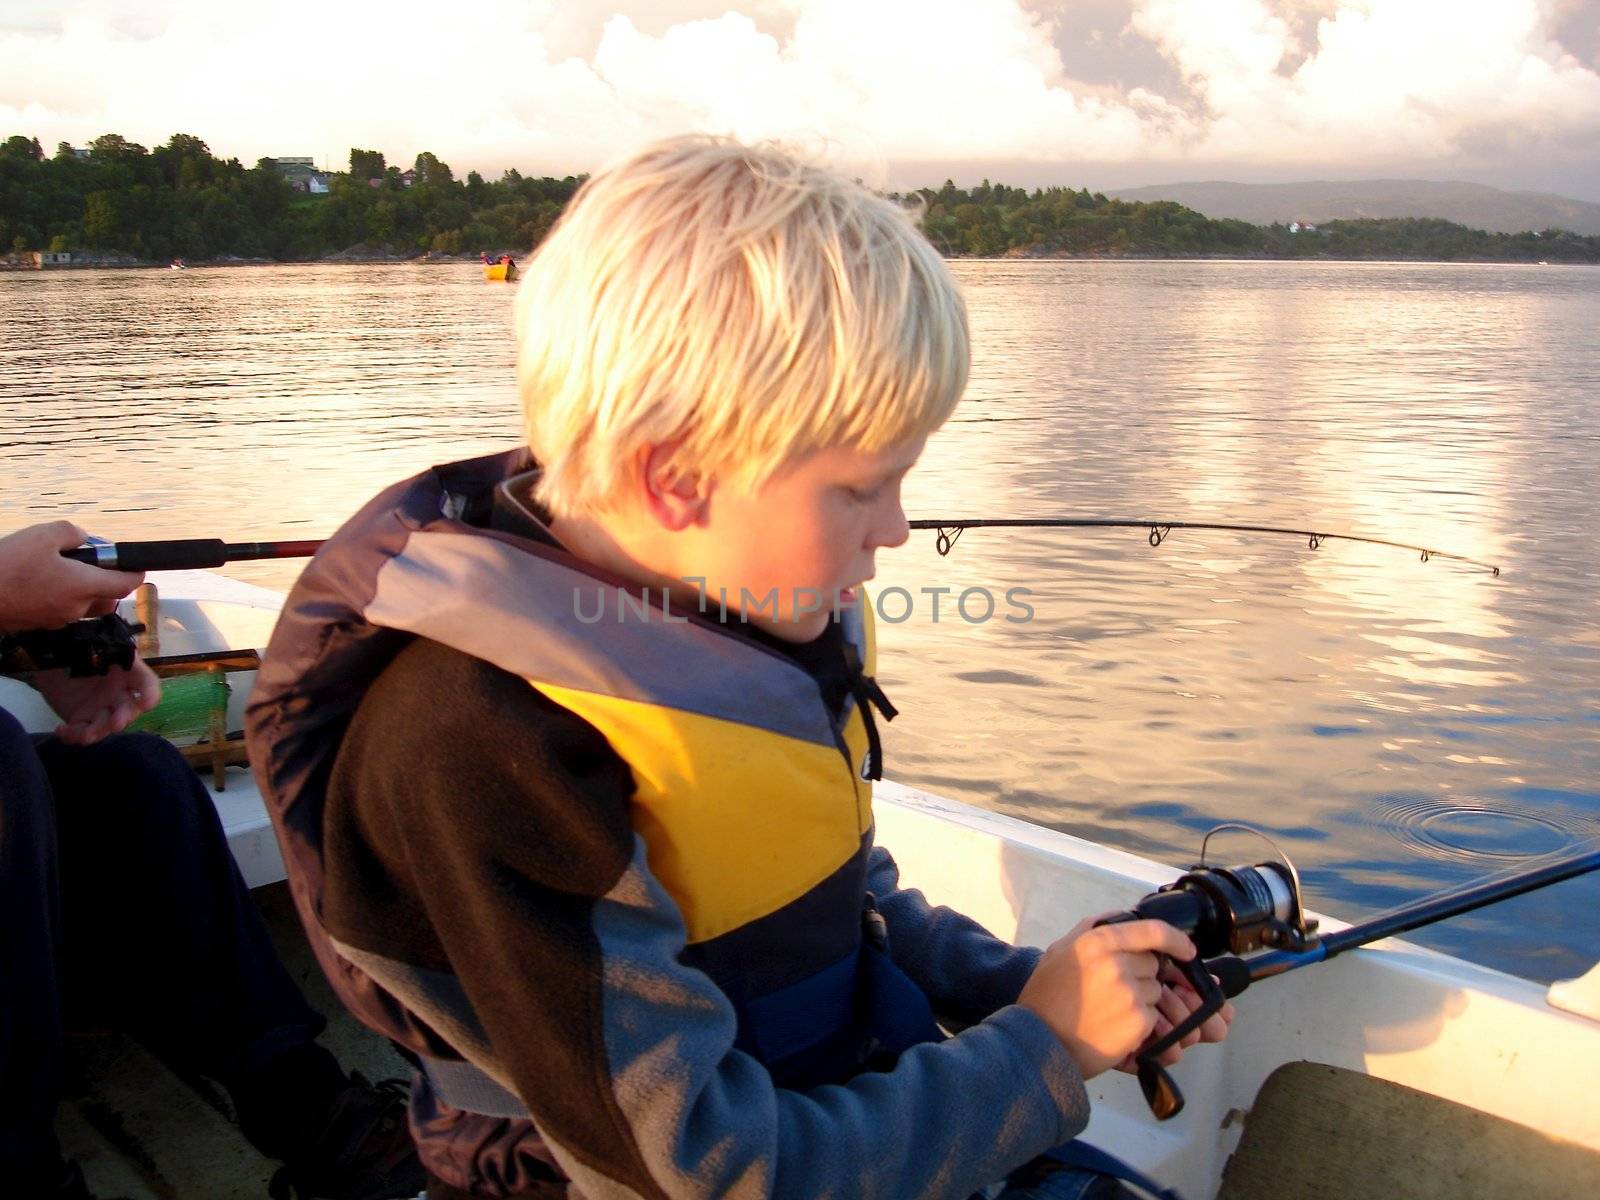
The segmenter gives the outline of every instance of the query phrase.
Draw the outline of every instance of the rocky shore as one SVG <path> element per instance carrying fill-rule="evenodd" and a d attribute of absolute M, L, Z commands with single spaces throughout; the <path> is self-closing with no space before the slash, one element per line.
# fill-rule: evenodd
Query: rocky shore
<path fill-rule="evenodd" d="M 357 264 L 412 263 L 441 264 L 482 262 L 479 253 L 453 254 L 436 251 L 399 251 L 387 244 L 358 243 L 333 254 L 315 258 L 278 260 L 264 257 L 246 257 L 223 255 L 208 259 L 184 259 L 181 264 L 185 269 L 244 266 L 297 265 L 324 263 Z M 148 260 L 117 252 L 24 252 L 0 255 L 0 270 L 147 269 L 169 269 L 173 264 L 168 261 Z M 513 257 L 522 260 L 532 251 L 512 251 Z M 505 251 L 493 250 L 495 257 Z"/>

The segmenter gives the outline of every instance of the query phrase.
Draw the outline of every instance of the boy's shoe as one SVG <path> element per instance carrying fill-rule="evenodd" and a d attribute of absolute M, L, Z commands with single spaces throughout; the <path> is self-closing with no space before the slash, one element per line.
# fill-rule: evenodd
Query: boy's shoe
<path fill-rule="evenodd" d="M 427 1181 L 406 1121 L 409 1086 L 393 1078 L 373 1085 L 355 1071 L 348 1086 L 337 1096 L 311 1149 L 290 1159 L 273 1175 L 268 1192 L 273 1200 L 410 1200 L 425 1189 Z"/>

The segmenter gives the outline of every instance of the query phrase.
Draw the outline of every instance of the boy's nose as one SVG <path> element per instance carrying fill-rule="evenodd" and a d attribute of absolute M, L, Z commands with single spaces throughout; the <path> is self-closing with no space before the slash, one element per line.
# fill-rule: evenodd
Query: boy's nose
<path fill-rule="evenodd" d="M 902 504 L 897 497 L 893 502 L 883 520 L 874 532 L 873 544 L 880 547 L 893 548 L 903 545 L 909 540 L 910 532 L 909 524 Z"/>

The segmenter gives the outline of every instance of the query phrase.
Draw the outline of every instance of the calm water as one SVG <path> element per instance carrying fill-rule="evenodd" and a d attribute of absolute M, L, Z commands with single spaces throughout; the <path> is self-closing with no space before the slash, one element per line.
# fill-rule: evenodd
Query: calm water
<path fill-rule="evenodd" d="M 1413 541 L 1501 564 L 1502 577 L 1392 549 L 1177 531 L 1154 550 L 1139 530 L 1061 533 L 970 531 L 944 560 L 926 534 L 881 561 L 878 586 L 908 589 L 910 619 L 881 625 L 885 686 L 903 712 L 886 736 L 894 777 L 1175 863 L 1192 861 L 1202 832 L 1217 820 L 1244 819 L 1267 827 L 1300 863 L 1313 905 L 1349 919 L 1600 836 L 1600 355 L 1600 269 L 1454 265 L 989 262 L 958 264 L 972 310 L 976 365 L 968 399 L 907 485 L 912 516 L 1102 516 L 1302 525 Z M 501 447 L 516 437 L 509 288 L 485 286 L 475 268 L 310 266 L 212 271 L 0 275 L 0 530 L 64 513 L 107 537 L 305 537 L 326 534 L 378 487 L 432 463 Z M 1437 927 L 1419 940 L 1541 980 L 1573 975 L 1600 958 L 1600 877 L 1591 876 Z M 954 596 L 971 587 L 1031 589 L 1032 621 L 968 623 L 953 610 Z M 264 563 L 231 569 L 242 578 L 287 587 L 296 567 Z M 1223 850 L 1234 861 L 1262 857 L 1244 841 Z M 928 588 L 949 588 L 935 622 Z"/>

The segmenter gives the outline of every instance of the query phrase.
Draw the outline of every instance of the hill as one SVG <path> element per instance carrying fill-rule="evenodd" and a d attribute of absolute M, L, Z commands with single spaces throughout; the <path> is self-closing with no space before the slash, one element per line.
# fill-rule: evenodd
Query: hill
<path fill-rule="evenodd" d="M 1513 233 L 1558 228 L 1585 235 L 1600 235 L 1600 205 L 1546 193 L 1508 191 L 1475 183 L 1380 179 L 1342 182 L 1319 181 L 1279 184 L 1248 184 L 1218 181 L 1176 183 L 1110 191 L 1106 194 L 1129 201 L 1171 200 L 1214 218 L 1230 218 L 1261 225 L 1296 221 L 1320 224 L 1333 220 L 1433 217 L 1492 232 Z"/>
<path fill-rule="evenodd" d="M 43 250 L 161 262 L 176 256 L 192 260 L 382 260 L 537 245 L 582 183 L 579 177 L 527 179 L 513 169 L 491 182 L 471 171 L 463 182 L 431 152 L 420 153 L 409 171 L 387 164 L 380 152 L 351 148 L 349 172 L 324 172 L 325 192 L 299 191 L 273 159 L 247 169 L 237 159 L 218 160 L 198 137 L 178 133 L 154 151 L 112 133 L 93 140 L 85 157 L 64 143 L 49 157 L 36 139 L 18 135 L 0 142 L 0 253 L 12 249 L 5 266 L 42 266 Z M 1600 263 L 1600 235 L 1484 232 L 1435 216 L 1318 220 L 1314 232 L 1208 216 L 1170 200 L 1138 202 L 1070 188 L 1026 189 L 987 182 L 967 190 L 949 182 L 902 198 L 921 212 L 923 230 L 938 249 L 954 256 L 1076 257 L 1194 257 Z"/>

